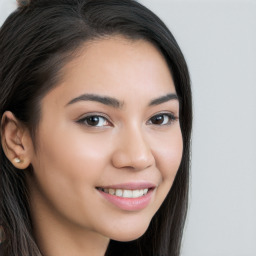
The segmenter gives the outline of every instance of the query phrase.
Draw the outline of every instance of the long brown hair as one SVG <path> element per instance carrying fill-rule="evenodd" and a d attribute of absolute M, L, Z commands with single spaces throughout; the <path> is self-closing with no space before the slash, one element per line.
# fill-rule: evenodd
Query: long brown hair
<path fill-rule="evenodd" d="M 163 53 L 173 77 L 180 104 L 180 122 L 183 139 L 183 157 L 173 185 L 161 207 L 153 218 L 146 233 L 137 240 L 129 242 L 110 241 L 106 255 L 176 256 L 180 255 L 181 242 L 188 204 L 190 153 L 190 140 L 192 124 L 192 110 L 190 80 L 186 63 L 182 53 L 172 34 L 161 20 L 148 9 L 135 1 L 130 0 L 33 0 L 28 4 L 22 5 L 8 17 L 0 30 L 0 118 L 7 109 L 12 112 L 16 117 L 28 127 L 36 146 L 36 130 L 40 115 L 40 102 L 44 95 L 56 85 L 61 76 L 61 68 L 74 57 L 77 49 L 87 41 L 103 37 L 119 34 L 132 40 L 143 39 L 152 43 Z M 4 227 L 6 239 L 3 244 L 4 255 L 35 256 L 42 256 L 33 237 L 33 228 L 29 208 L 29 195 L 26 188 L 25 173 L 17 170 L 7 159 L 1 146 L 0 152 L 1 196 L 1 209 L 0 224 Z M 33 171 L 31 166 L 29 171 Z"/>

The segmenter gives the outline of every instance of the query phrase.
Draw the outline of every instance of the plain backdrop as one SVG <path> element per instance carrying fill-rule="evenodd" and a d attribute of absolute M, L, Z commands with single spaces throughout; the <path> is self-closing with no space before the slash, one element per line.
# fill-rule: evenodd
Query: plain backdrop
<path fill-rule="evenodd" d="M 197 0 L 142 0 L 141 2 L 155 12 L 168 26 L 177 40 L 187 60 L 191 75 L 193 95 L 194 113 L 193 145 L 191 179 L 190 204 L 182 251 L 182 256 L 256 256 L 256 250 L 256 92 L 256 1 L 240 0 L 241 1 L 224 0 L 220 1 L 208 0 L 201 1 Z M 0 0 L 0 25 L 15 7 L 15 0 Z"/>

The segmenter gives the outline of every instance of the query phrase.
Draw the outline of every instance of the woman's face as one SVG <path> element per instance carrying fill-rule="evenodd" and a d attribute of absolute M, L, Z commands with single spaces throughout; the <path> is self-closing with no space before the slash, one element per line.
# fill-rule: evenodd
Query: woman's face
<path fill-rule="evenodd" d="M 173 80 L 164 58 L 152 44 L 142 40 L 131 41 L 119 36 L 87 43 L 79 56 L 64 67 L 62 82 L 44 97 L 41 104 L 42 113 L 37 135 L 38 148 L 36 152 L 32 153 L 31 161 L 34 171 L 32 175 L 28 175 L 28 182 L 30 190 L 34 218 L 52 225 L 69 227 L 69 230 L 80 230 L 92 232 L 115 240 L 124 241 L 136 239 L 145 232 L 152 218 L 163 202 L 172 185 L 182 157 L 182 136 L 178 118 L 179 112 L 179 103 L 177 99 Z"/>

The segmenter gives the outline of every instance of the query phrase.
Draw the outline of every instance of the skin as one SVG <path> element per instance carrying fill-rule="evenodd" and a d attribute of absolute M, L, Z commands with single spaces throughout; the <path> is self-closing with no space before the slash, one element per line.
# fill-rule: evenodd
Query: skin
<path fill-rule="evenodd" d="M 125 241 L 137 239 L 145 232 L 152 218 L 163 202 L 172 185 L 182 157 L 182 136 L 178 118 L 179 112 L 179 102 L 175 98 L 159 104 L 149 105 L 152 100 L 171 94 L 176 94 L 173 80 L 164 57 L 152 44 L 142 40 L 132 41 L 119 36 L 86 43 L 78 57 L 68 63 L 64 68 L 62 81 L 42 99 L 41 106 L 42 113 L 37 134 L 37 148 L 35 152 L 29 133 L 10 112 L 6 112 L 3 118 L 5 124 L 3 143 L 7 157 L 20 169 L 25 169 L 30 163 L 33 167 L 33 173 L 27 172 L 27 179 L 30 195 L 32 215 L 36 239 L 43 254 L 49 256 L 63 255 L 61 256 L 104 255 L 110 239 Z M 96 188 L 128 182 L 151 182 L 156 186 L 149 203 L 145 209 L 131 211 L 121 209 L 103 198 Z M 68 104 L 74 99 L 85 93 L 116 98 L 120 103 L 119 108 L 88 100 L 81 100 Z M 97 127 L 89 125 L 84 118 L 80 123 L 76 122 L 88 115 L 104 115 Z M 161 116 L 164 121 L 156 124 L 151 121 L 154 115 Z M 13 160 L 17 156 L 22 160 L 19 164 Z M 175 120 L 170 119 L 166 114 L 174 115 Z"/>

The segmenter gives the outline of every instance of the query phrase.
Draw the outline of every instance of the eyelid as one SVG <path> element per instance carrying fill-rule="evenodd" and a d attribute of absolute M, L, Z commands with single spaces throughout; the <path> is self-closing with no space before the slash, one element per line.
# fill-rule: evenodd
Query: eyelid
<path fill-rule="evenodd" d="M 83 123 L 85 122 L 84 121 L 86 118 L 93 117 L 93 116 L 105 118 L 108 123 L 111 123 L 111 126 L 113 126 L 113 123 L 109 116 L 106 115 L 106 114 L 98 112 L 89 112 L 91 113 L 87 113 L 82 115 L 78 118 L 77 119 L 76 123 L 77 121 L 77 123 L 87 125 Z M 101 127 L 93 126 L 89 126 L 88 124 L 88 127 L 92 127 L 96 128 L 95 127 L 99 128 Z"/>
<path fill-rule="evenodd" d="M 106 126 L 105 127 L 109 126 L 113 126 L 113 122 L 109 116 L 103 113 L 99 112 L 91 112 L 82 115 L 78 118 L 77 119 L 77 123 L 86 125 L 84 121 L 86 118 L 94 116 L 105 118 L 107 122 L 111 124 Z M 148 124 L 153 117 L 158 116 L 164 115 L 168 116 L 171 120 L 168 124 L 159 125 L 155 124 L 151 124 L 157 126 L 163 126 L 170 125 L 174 122 L 180 119 L 179 118 L 179 117 L 172 112 L 168 111 L 164 111 L 162 112 L 158 112 L 154 114 L 150 117 L 146 123 Z M 91 126 L 87 125 L 88 127 L 92 127 L 96 128 L 104 127 L 104 126 L 98 126 L 100 127 L 95 126 Z"/>
<path fill-rule="evenodd" d="M 109 116 L 104 113 L 100 112 L 87 112 L 89 113 L 85 113 L 81 115 L 77 118 L 77 120 L 92 116 L 96 116 L 103 117 L 109 120 L 111 120 Z"/>
<path fill-rule="evenodd" d="M 156 113 L 149 118 L 147 122 L 147 123 L 151 121 L 150 120 L 154 117 L 164 115 L 168 116 L 171 120 L 168 124 L 165 124 L 161 125 L 153 124 L 151 125 L 159 126 L 163 126 L 170 125 L 174 122 L 180 119 L 179 118 L 179 117 L 172 112 L 168 111 L 163 111 L 165 112 L 160 112 Z"/>

